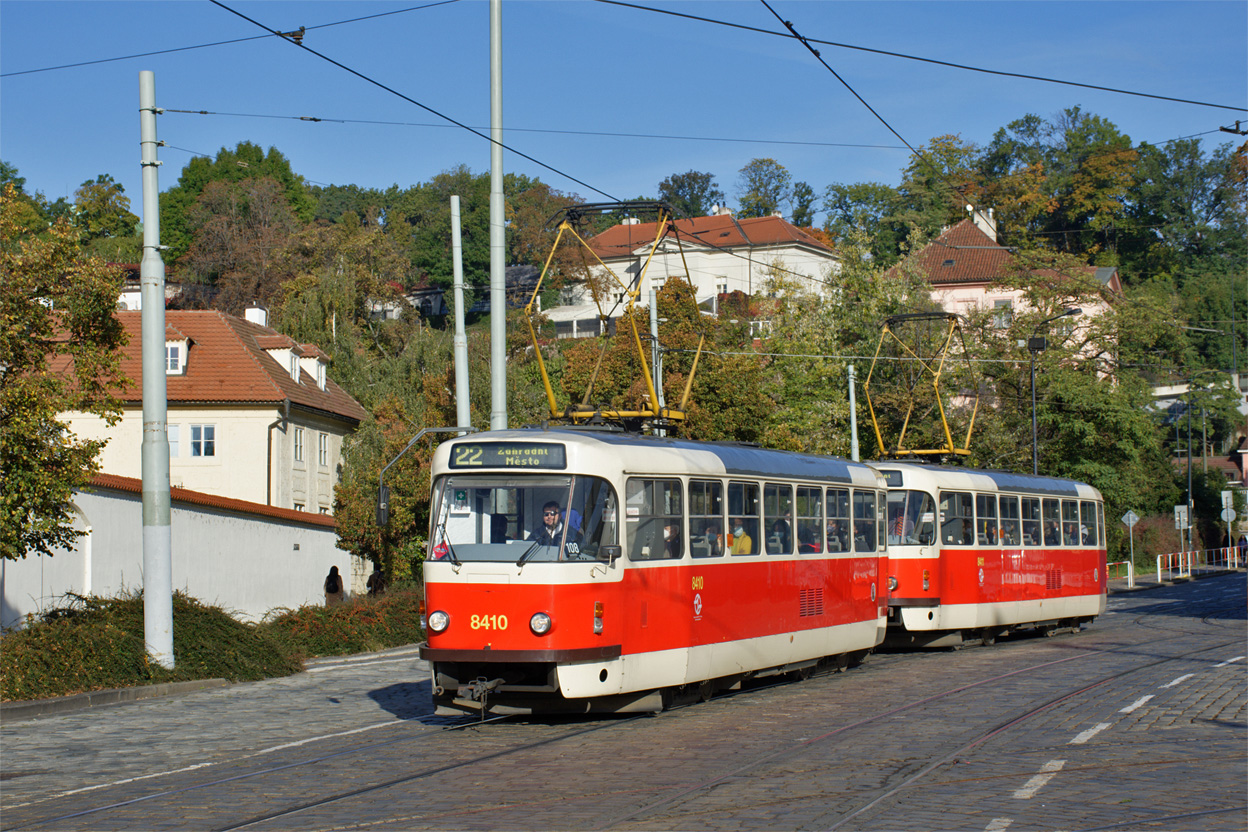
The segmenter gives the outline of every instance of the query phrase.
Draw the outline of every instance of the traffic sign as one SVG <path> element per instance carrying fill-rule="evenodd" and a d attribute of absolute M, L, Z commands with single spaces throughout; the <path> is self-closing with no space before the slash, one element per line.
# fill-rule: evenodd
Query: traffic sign
<path fill-rule="evenodd" d="M 1133 511 L 1128 509 L 1128 512 L 1122 516 L 1121 521 L 1130 529 L 1134 527 L 1141 518 Z"/>
<path fill-rule="evenodd" d="M 1181 530 L 1189 528 L 1188 515 L 1188 505 L 1176 505 L 1174 508 L 1175 528 Z"/>
<path fill-rule="evenodd" d="M 1230 508 L 1224 508 L 1221 513 L 1222 520 L 1228 523 L 1234 521 L 1237 515 L 1234 509 Z"/>

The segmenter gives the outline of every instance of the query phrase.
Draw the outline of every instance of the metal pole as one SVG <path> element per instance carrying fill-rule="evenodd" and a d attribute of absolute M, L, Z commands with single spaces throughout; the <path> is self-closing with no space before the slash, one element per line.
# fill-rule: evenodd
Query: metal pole
<path fill-rule="evenodd" d="M 1031 382 L 1032 416 L 1033 450 L 1033 475 L 1038 475 L 1038 456 L 1037 407 L 1036 392 L 1035 371 L 1036 351 L 1031 350 Z"/>
<path fill-rule="evenodd" d="M 659 341 L 657 302 L 657 291 L 652 287 L 649 293 L 651 341 L 652 347 L 652 368 L 653 384 L 656 395 L 656 412 L 661 413 L 665 404 L 662 385 L 662 372 L 661 367 L 662 353 Z M 665 431 L 660 427 L 654 431 L 659 436 L 665 435 Z"/>
<path fill-rule="evenodd" d="M 451 214 L 453 257 L 453 300 L 455 308 L 455 326 L 453 344 L 456 390 L 457 423 L 462 426 L 471 424 L 470 415 L 469 379 L 467 357 L 467 340 L 465 331 L 460 202 L 459 195 L 451 195 Z"/>
<path fill-rule="evenodd" d="M 848 364 L 848 382 L 850 413 L 850 425 L 851 459 L 855 461 L 860 461 L 856 412 L 856 393 L 855 384 L 856 374 L 854 364 Z"/>
<path fill-rule="evenodd" d="M 505 211 L 503 191 L 502 66 L 501 0 L 489 0 L 490 54 L 491 179 L 490 208 L 491 384 L 491 430 L 505 430 L 508 425 L 507 406 L 506 363 L 505 228 Z"/>
<path fill-rule="evenodd" d="M 174 668 L 171 551 L 171 501 L 170 490 L 165 339 L 165 269 L 160 253 L 156 114 L 154 72 L 140 71 L 141 155 L 143 202 L 143 253 L 140 267 L 141 289 L 141 333 L 143 416 L 143 432 L 141 445 L 143 540 L 144 634 L 146 651 L 162 668 Z"/>
<path fill-rule="evenodd" d="M 1192 380 L 1189 378 L 1187 396 L 1187 497 L 1188 517 L 1187 521 L 1189 550 L 1191 548 L 1192 540 L 1191 530 L 1192 526 L 1193 510 L 1192 484 L 1191 421 L 1191 396 Z"/>

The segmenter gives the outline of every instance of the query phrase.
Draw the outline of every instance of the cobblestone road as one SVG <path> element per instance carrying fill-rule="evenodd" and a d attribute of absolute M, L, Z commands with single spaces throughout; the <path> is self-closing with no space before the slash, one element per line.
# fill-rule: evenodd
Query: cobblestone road
<path fill-rule="evenodd" d="M 0 727 L 0 829 L 251 829 L 832 830 L 1243 830 L 1248 823 L 1245 771 L 1248 710 L 1245 575 L 1236 574 L 1111 598 L 1108 613 L 1077 637 L 1011 639 L 991 648 L 874 656 L 860 669 L 734 695 L 654 717 L 463 724 L 431 716 L 427 671 L 410 650 L 315 664 L 298 676 L 7 724 Z"/>

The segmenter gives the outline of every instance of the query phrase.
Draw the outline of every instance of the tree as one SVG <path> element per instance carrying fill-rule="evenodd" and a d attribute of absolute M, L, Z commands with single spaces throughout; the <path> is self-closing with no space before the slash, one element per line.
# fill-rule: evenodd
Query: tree
<path fill-rule="evenodd" d="M 218 302 L 223 310 L 236 314 L 252 303 L 266 303 L 279 295 L 282 283 L 292 275 L 284 251 L 291 244 L 296 222 L 279 183 L 268 176 L 232 182 L 216 181 L 208 183 L 189 214 L 189 226 L 194 235 L 192 246 L 180 263 L 202 281 L 215 283 L 220 291 Z"/>
<path fill-rule="evenodd" d="M 685 218 L 699 217 L 709 215 L 713 207 L 724 203 L 726 197 L 715 182 L 713 174 L 691 170 L 681 174 L 672 174 L 658 184 L 659 198 L 672 205 L 678 217 Z"/>
<path fill-rule="evenodd" d="M 28 552 L 50 555 L 59 547 L 71 546 L 80 533 L 73 528 L 73 492 L 84 485 L 97 470 L 96 457 L 104 441 L 78 440 L 57 417 L 67 411 L 90 412 L 115 425 L 122 408 L 113 391 L 122 382 L 118 349 L 124 344 L 125 333 L 113 313 L 122 284 L 120 272 L 83 253 L 78 231 L 62 220 L 43 232 L 33 232 L 21 220 L 28 207 L 11 182 L 0 193 L 0 405 L 0 476 L 5 484 L 0 504 L 0 554 L 6 559 L 24 558 Z"/>
<path fill-rule="evenodd" d="M 828 186 L 823 196 L 823 208 L 827 215 L 824 228 L 835 240 L 847 240 L 860 231 L 867 243 L 866 253 L 878 264 L 887 267 L 898 261 L 901 254 L 901 246 L 907 235 L 907 227 L 893 219 L 901 200 L 896 188 L 880 183 L 868 182 L 849 185 L 837 183 Z"/>
<path fill-rule="evenodd" d="M 130 201 L 124 194 L 124 187 L 107 174 L 101 174 L 93 181 L 88 180 L 76 191 L 73 209 L 73 222 L 83 232 L 83 240 L 90 251 L 111 262 L 124 263 L 138 263 L 142 254 L 142 243 L 138 217 L 129 210 Z"/>
<path fill-rule="evenodd" d="M 793 196 L 792 177 L 785 167 L 772 158 L 755 158 L 740 169 L 738 182 L 739 212 L 742 217 L 762 217 L 771 215 L 790 202 Z"/>
<path fill-rule="evenodd" d="M 814 212 L 813 208 L 816 196 L 812 187 L 807 182 L 797 182 L 793 189 L 793 204 L 792 223 L 799 227 L 805 228 L 813 226 L 814 220 Z"/>

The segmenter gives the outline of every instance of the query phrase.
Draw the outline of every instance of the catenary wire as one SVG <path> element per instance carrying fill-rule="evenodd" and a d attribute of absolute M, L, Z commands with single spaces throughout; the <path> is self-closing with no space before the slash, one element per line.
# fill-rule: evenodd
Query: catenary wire
<path fill-rule="evenodd" d="M 618 198 L 587 183 L 563 171 L 537 159 L 502 142 L 497 142 L 490 136 L 484 134 L 443 113 L 428 106 L 387 85 L 305 45 L 289 37 L 283 39 L 317 57 L 365 81 L 477 136 L 541 167 L 593 191 L 613 201 L 618 201 Z M 275 35 L 281 34 L 273 29 L 217 0 L 208 0 L 213 4 Z"/>
<path fill-rule="evenodd" d="M 167 54 L 258 40 L 273 36 L 282 36 L 279 32 L 268 35 L 261 35 L 182 47 L 147 52 L 115 57 L 5 73 L 0 73 L 0 77 L 10 77 L 106 63 Z M 304 27 L 304 31 L 311 31 L 328 27 L 352 23 L 455 3 L 460 0 L 441 0 L 425 5 L 390 11 L 336 22 Z"/>
<path fill-rule="evenodd" d="M 620 0 L 595 0 L 601 3 L 634 9 L 780 37 L 790 37 L 806 42 L 940 65 L 969 71 L 1078 87 L 1114 93 L 1237 111 L 1248 112 L 1248 108 L 1172 97 L 1019 73 L 994 70 L 923 57 L 814 38 L 803 38 L 798 35 L 679 12 L 645 6 Z"/>

